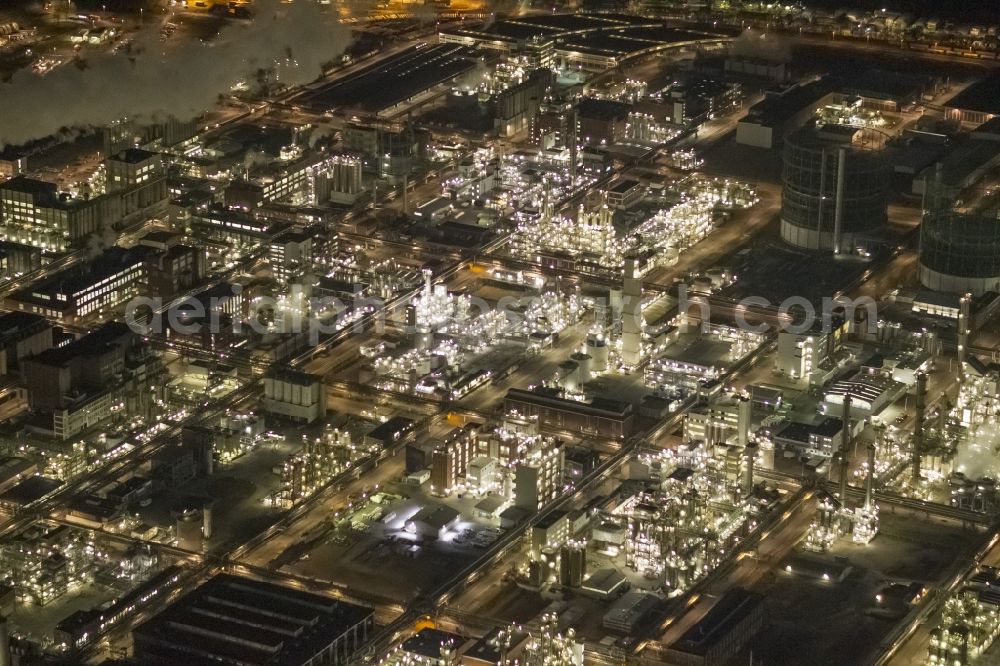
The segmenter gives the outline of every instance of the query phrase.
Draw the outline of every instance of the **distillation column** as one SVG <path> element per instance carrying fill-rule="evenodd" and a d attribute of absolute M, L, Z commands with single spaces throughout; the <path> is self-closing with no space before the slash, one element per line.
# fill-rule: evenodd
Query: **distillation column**
<path fill-rule="evenodd" d="M 922 456 L 922 446 L 925 423 L 927 376 L 925 372 L 918 372 L 916 376 L 916 396 L 914 426 L 912 440 L 911 481 L 914 486 L 919 482 Z"/>
<path fill-rule="evenodd" d="M 744 454 L 745 458 L 744 465 L 744 476 L 742 484 L 742 493 L 744 497 L 748 497 L 752 494 L 754 482 L 754 475 L 755 461 L 758 448 L 756 442 L 748 442 L 744 448 Z"/>
<path fill-rule="evenodd" d="M 638 276 L 638 258 L 633 256 L 626 256 L 624 262 L 624 274 L 622 294 L 622 361 L 627 366 L 634 367 L 638 365 L 641 359 L 641 324 L 642 312 L 641 308 L 642 288 L 641 280 Z"/>
<path fill-rule="evenodd" d="M 849 394 L 845 394 L 843 398 L 842 424 L 840 454 L 840 481 L 839 497 L 842 504 L 846 507 L 846 497 L 849 462 L 849 448 L 851 436 L 850 431 L 850 414 L 852 398 Z"/>
<path fill-rule="evenodd" d="M 965 293 L 960 300 L 957 337 L 958 369 L 960 379 L 965 379 L 965 364 L 968 352 L 968 343 L 970 331 L 970 310 L 972 297 L 970 293 Z"/>
<path fill-rule="evenodd" d="M 868 467 L 866 479 L 864 509 L 869 512 L 874 504 L 874 483 L 875 471 L 876 449 L 874 441 L 867 446 L 868 460 Z"/>

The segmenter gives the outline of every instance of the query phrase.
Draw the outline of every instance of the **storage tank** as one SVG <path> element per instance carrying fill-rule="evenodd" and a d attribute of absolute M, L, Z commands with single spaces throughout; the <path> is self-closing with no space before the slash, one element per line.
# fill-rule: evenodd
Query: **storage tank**
<path fill-rule="evenodd" d="M 586 557 L 586 549 L 580 544 L 568 544 L 561 547 L 560 558 L 560 585 L 567 586 L 573 588 L 579 588 L 582 584 L 585 575 Z"/>
<path fill-rule="evenodd" d="M 977 297 L 986 292 L 1000 290 L 1000 211 L 995 208 L 980 210 L 960 210 L 955 208 L 951 196 L 937 196 L 941 186 L 929 183 L 928 208 L 925 212 L 920 229 L 919 275 L 922 285 L 932 290 L 960 294 L 971 293 Z"/>
<path fill-rule="evenodd" d="M 420 325 L 416 327 L 415 334 L 415 347 L 422 352 L 430 349 L 434 346 L 434 335 L 430 328 L 424 325 Z"/>
<path fill-rule="evenodd" d="M 567 360 L 559 364 L 558 369 L 559 382 L 566 391 L 576 391 L 579 387 L 580 382 L 579 364 L 571 360 Z"/>
<path fill-rule="evenodd" d="M 607 372 L 609 359 L 609 349 L 607 339 L 602 335 L 594 333 L 590 333 L 587 337 L 586 344 L 587 355 L 591 356 L 591 369 L 593 373 L 599 374 Z"/>
<path fill-rule="evenodd" d="M 203 516 L 200 509 L 192 507 L 187 507 L 176 512 L 176 532 L 178 547 L 190 551 L 201 552 L 203 548 Z"/>
<path fill-rule="evenodd" d="M 559 568 L 558 570 L 559 552 L 556 548 L 546 547 L 541 550 L 540 559 L 542 571 L 542 583 L 544 584 L 554 580 L 558 580 Z"/>
<path fill-rule="evenodd" d="M 856 246 L 858 239 L 880 228 L 886 222 L 890 169 L 884 155 L 885 135 L 874 130 L 837 125 L 817 125 L 803 128 L 787 137 L 784 141 L 781 216 L 781 233 L 783 240 L 794 246 L 810 249 L 831 249 L 838 253 L 851 253 Z"/>
<path fill-rule="evenodd" d="M 576 352 L 570 356 L 570 360 L 578 364 L 578 380 L 580 384 L 584 384 L 588 382 L 592 379 L 592 357 L 586 354 L 580 352 Z"/>
<path fill-rule="evenodd" d="M 213 504 L 209 502 L 204 504 L 202 511 L 202 533 L 205 540 L 211 539 L 213 532 Z"/>

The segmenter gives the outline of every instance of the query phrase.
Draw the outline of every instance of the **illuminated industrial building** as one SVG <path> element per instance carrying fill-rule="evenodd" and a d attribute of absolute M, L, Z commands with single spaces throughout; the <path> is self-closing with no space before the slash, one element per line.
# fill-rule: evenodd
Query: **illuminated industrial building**
<path fill-rule="evenodd" d="M 703 441 L 709 446 L 724 444 L 731 444 L 739 446 L 747 446 L 751 420 L 751 402 L 748 396 L 728 394 L 715 398 L 711 398 L 697 405 L 689 412 L 685 421 L 684 438 L 688 441 Z"/>
<path fill-rule="evenodd" d="M 295 421 L 308 424 L 324 417 L 326 413 L 326 388 L 321 377 L 289 369 L 281 369 L 271 367 L 264 378 L 264 394 L 261 404 L 263 411 Z"/>
<path fill-rule="evenodd" d="M 45 351 L 22 362 L 28 389 L 28 400 L 33 409 L 46 416 L 46 426 L 40 426 L 60 439 L 68 439 L 85 429 L 96 425 L 117 414 L 123 414 L 151 416 L 154 405 L 151 391 L 162 369 L 160 361 L 138 335 L 122 323 L 111 322 L 66 346 Z"/>
<path fill-rule="evenodd" d="M 727 471 L 725 458 L 713 455 L 700 443 L 689 443 L 678 449 L 641 457 L 655 483 L 651 490 L 636 493 L 615 508 L 611 515 L 622 521 L 626 529 L 624 544 L 625 562 L 630 568 L 660 581 L 673 592 L 687 589 L 716 567 L 744 535 L 756 512 L 749 500 L 753 492 L 753 463 L 756 451 L 748 448 L 741 467 L 743 472 L 731 476 Z"/>
<path fill-rule="evenodd" d="M 478 447 L 479 429 L 476 425 L 470 424 L 462 428 L 453 430 L 433 451 L 431 461 L 431 492 L 437 495 L 446 496 L 452 492 L 461 480 L 465 479 Z"/>
<path fill-rule="evenodd" d="M 83 319 L 111 315 L 136 296 L 147 295 L 168 299 L 174 296 L 179 289 L 188 289 L 203 278 L 205 267 L 204 255 L 201 249 L 174 243 L 162 250 L 144 242 L 129 249 L 113 246 L 89 261 L 68 267 L 36 282 L 32 287 L 19 290 L 10 295 L 10 299 L 18 310 L 42 315 L 50 319 L 65 323 L 75 323 Z"/>
<path fill-rule="evenodd" d="M 548 438 L 542 438 L 538 445 L 529 450 L 525 456 L 514 467 L 514 505 L 529 510 L 538 510 L 561 494 L 564 487 L 564 452 L 561 442 Z"/>
<path fill-rule="evenodd" d="M 994 642 L 1000 634 L 1000 597 L 995 590 L 1000 581 L 995 571 L 984 568 L 973 573 L 946 601 L 937 627 L 932 630 L 925 665 L 930 666 L 970 666 L 981 662 L 980 657 Z"/>
<path fill-rule="evenodd" d="M 831 361 L 842 349 L 848 335 L 850 323 L 841 317 L 827 322 L 819 322 L 809 331 L 800 333 L 784 330 L 778 332 L 778 345 L 775 366 L 777 371 L 793 379 L 809 380 L 812 384 L 825 382 L 814 381 L 814 377 L 823 377 L 827 374 L 823 369 L 829 369 Z"/>
<path fill-rule="evenodd" d="M 114 196 L 102 196 L 86 199 L 58 191 L 57 185 L 21 176 L 0 183 L 0 232 L 5 240 L 41 248 L 50 251 L 64 251 L 72 244 L 81 242 L 83 238 L 113 224 L 121 218 L 119 198 Z"/>
<path fill-rule="evenodd" d="M 281 472 L 281 488 L 277 500 L 280 505 L 290 507 L 309 497 L 337 475 L 347 470 L 359 453 L 351 440 L 350 433 L 327 425 L 321 436 L 314 439 L 304 436 L 302 451 L 285 462 Z"/>

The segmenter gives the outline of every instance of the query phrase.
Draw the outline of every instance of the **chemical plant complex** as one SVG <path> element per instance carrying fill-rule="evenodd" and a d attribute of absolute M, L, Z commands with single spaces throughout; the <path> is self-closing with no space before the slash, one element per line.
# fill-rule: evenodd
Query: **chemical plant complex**
<path fill-rule="evenodd" d="M 878 10 L 724 0 L 554 3 L 239 1 L 74 1 L 0 6 L 0 666 L 48 664 L 359 666 L 977 666 L 1000 663 L 1000 13 L 901 1 Z"/>

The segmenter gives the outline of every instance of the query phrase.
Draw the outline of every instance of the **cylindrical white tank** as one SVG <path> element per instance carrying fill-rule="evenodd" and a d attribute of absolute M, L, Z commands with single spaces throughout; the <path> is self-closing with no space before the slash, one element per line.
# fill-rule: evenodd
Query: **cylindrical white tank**
<path fill-rule="evenodd" d="M 571 355 L 570 359 L 574 362 L 578 364 L 578 380 L 580 384 L 584 384 L 588 382 L 592 379 L 592 357 L 587 354 L 577 352 Z"/>
<path fill-rule="evenodd" d="M 202 510 L 202 530 L 205 541 L 212 537 L 213 525 L 213 508 L 211 504 L 205 504 Z"/>
<path fill-rule="evenodd" d="M 558 368 L 559 382 L 566 391 L 571 391 L 575 392 L 579 387 L 579 365 L 575 362 L 571 360 L 567 360 L 559 364 Z"/>
<path fill-rule="evenodd" d="M 608 340 L 602 335 L 592 333 L 588 335 L 586 342 L 587 355 L 591 357 L 591 371 L 598 374 L 607 372 L 608 367 L 609 353 Z"/>
<path fill-rule="evenodd" d="M 433 346 L 434 338 L 432 331 L 425 326 L 418 326 L 415 334 L 416 338 L 415 343 L 415 347 L 419 350 L 424 351 L 429 349 Z"/>

